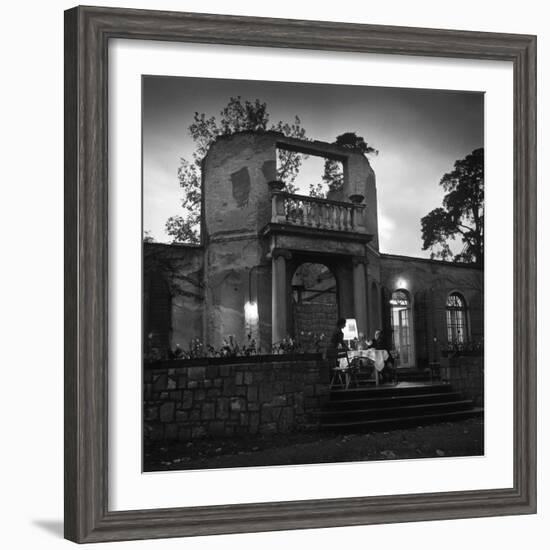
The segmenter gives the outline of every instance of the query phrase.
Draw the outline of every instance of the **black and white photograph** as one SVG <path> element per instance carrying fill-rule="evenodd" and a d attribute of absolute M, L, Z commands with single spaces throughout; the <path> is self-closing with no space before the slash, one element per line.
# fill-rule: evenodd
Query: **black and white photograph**
<path fill-rule="evenodd" d="M 143 272 L 142 276 L 143 422 L 143 471 L 158 471 L 474 456 L 484 455 L 484 96 L 483 92 L 142 75 Z"/>

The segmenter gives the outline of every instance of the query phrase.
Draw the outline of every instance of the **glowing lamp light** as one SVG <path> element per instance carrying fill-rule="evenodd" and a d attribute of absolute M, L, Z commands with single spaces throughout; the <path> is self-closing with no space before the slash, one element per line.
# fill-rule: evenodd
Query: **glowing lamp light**
<path fill-rule="evenodd" d="M 247 301 L 244 306 L 245 323 L 248 325 L 253 325 L 257 323 L 259 319 L 258 310 L 258 306 L 256 302 Z"/>
<path fill-rule="evenodd" d="M 343 329 L 344 339 L 346 340 L 350 340 L 358 338 L 358 332 L 356 320 L 357 319 L 351 318 L 346 319 L 346 324 Z"/>
<path fill-rule="evenodd" d="M 400 277 L 397 281 L 397 288 L 402 288 L 407 289 L 408 287 L 408 283 L 405 279 L 401 278 Z"/>

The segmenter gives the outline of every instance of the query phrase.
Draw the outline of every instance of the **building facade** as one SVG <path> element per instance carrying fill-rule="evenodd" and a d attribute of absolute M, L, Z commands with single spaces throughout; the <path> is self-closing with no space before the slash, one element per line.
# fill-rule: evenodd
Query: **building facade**
<path fill-rule="evenodd" d="M 177 345 L 186 350 L 193 342 L 216 349 L 229 337 L 242 344 L 253 339 L 260 350 L 267 353 L 283 339 L 311 333 L 330 335 L 338 318 L 355 318 L 359 333 L 370 339 L 376 329 L 383 329 L 397 358 L 398 367 L 419 367 L 438 360 L 441 351 L 451 346 L 465 346 L 483 339 L 483 270 L 472 265 L 385 254 L 379 251 L 376 180 L 368 159 L 358 151 L 322 142 L 299 140 L 274 132 L 244 132 L 218 138 L 211 146 L 203 162 L 201 245 L 144 243 L 144 350 L 163 353 Z M 280 149 L 337 160 L 343 164 L 343 187 L 326 200 L 284 192 L 284 182 L 277 181 L 277 153 Z"/>

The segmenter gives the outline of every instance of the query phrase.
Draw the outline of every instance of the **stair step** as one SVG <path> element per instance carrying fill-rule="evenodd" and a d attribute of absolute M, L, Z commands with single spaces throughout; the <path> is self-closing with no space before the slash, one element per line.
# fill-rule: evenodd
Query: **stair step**
<path fill-rule="evenodd" d="M 419 402 L 426 403 L 430 403 L 458 401 L 462 398 L 460 392 L 442 392 L 440 393 L 401 395 L 347 399 L 332 400 L 327 403 L 327 410 L 346 410 L 362 408 L 366 408 L 367 405 L 373 408 L 377 407 L 382 408 L 400 406 L 408 404 L 414 404 Z"/>
<path fill-rule="evenodd" d="M 402 386 L 398 384 L 389 386 L 384 385 L 365 388 L 331 389 L 330 396 L 331 401 L 355 399 L 362 398 L 390 396 L 395 395 L 402 396 L 400 395 L 443 393 L 452 391 L 452 386 L 448 384 L 411 384 Z"/>
<path fill-rule="evenodd" d="M 483 408 L 470 408 L 466 410 L 447 412 L 435 414 L 427 414 L 401 417 L 351 421 L 341 422 L 323 423 L 319 426 L 322 430 L 349 431 L 375 431 L 385 429 L 394 429 L 411 426 L 433 423 L 462 420 L 481 416 L 485 413 Z"/>
<path fill-rule="evenodd" d="M 421 403 L 413 405 L 403 406 L 398 406 L 391 408 L 371 408 L 351 410 L 321 411 L 318 416 L 323 423 L 336 422 L 346 420 L 352 421 L 371 420 L 375 420 L 379 418 L 415 417 L 428 414 L 443 414 L 449 412 L 471 409 L 473 405 L 472 400 L 464 400 L 439 403 Z"/>

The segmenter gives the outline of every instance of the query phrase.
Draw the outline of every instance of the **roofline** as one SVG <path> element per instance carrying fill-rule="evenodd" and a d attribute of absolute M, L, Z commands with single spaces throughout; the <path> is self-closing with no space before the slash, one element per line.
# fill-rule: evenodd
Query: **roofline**
<path fill-rule="evenodd" d="M 154 242 L 150 242 L 144 241 L 143 244 L 144 247 L 163 247 L 180 248 L 184 248 L 201 249 L 205 247 L 202 244 L 188 243 L 170 243 Z"/>
<path fill-rule="evenodd" d="M 384 253 L 379 253 L 380 258 L 395 259 L 397 260 L 421 262 L 433 264 L 438 265 L 443 265 L 455 267 L 474 269 L 478 270 L 483 271 L 484 267 L 483 266 L 479 266 L 473 263 L 458 262 L 454 262 L 442 260 L 401 255 Z"/>

